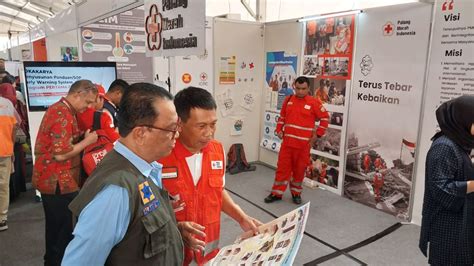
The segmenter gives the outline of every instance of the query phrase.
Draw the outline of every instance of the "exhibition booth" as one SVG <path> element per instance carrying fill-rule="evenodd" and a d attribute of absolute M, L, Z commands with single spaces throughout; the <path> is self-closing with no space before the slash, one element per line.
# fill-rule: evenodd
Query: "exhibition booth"
<path fill-rule="evenodd" d="M 306 172 L 305 193 L 318 193 L 310 188 L 319 187 L 393 215 L 404 221 L 420 224 L 424 187 L 425 157 L 437 128 L 435 110 L 440 103 L 463 94 L 471 94 L 474 89 L 473 42 L 474 31 L 472 13 L 474 2 L 458 1 L 450 5 L 443 0 L 431 3 L 413 3 L 353 10 L 346 12 L 270 22 L 254 22 L 227 18 L 233 16 L 207 17 L 201 12 L 202 33 L 194 34 L 201 52 L 190 55 L 182 53 L 147 56 L 148 27 L 146 17 L 151 8 L 142 2 L 110 1 L 92 1 L 73 6 L 55 17 L 20 35 L 11 44 L 8 70 L 18 74 L 26 85 L 32 146 L 46 107 L 64 94 L 73 80 L 87 78 L 106 87 L 117 77 L 130 82 L 150 82 L 167 88 L 174 94 L 188 86 L 202 87 L 214 94 L 218 107 L 218 129 L 215 137 L 223 143 L 226 150 L 234 143 L 243 143 L 248 162 L 256 162 L 275 168 L 281 142 L 274 133 L 284 97 L 293 94 L 292 85 L 296 77 L 303 75 L 309 77 L 311 94 L 321 100 L 330 114 L 330 125 L 324 137 L 317 140 L 310 152 L 311 163 Z"/>

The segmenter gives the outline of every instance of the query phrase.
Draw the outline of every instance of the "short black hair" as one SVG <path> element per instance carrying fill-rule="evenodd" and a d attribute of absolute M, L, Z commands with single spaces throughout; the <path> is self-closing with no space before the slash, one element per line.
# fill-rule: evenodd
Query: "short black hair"
<path fill-rule="evenodd" d="M 295 83 L 299 83 L 300 84 L 305 83 L 309 86 L 310 84 L 309 79 L 307 77 L 303 76 L 298 76 L 300 77 L 296 78 Z"/>
<path fill-rule="evenodd" d="M 159 114 L 158 110 L 155 109 L 153 105 L 156 99 L 160 99 L 173 100 L 173 96 L 165 89 L 156 85 L 148 83 L 136 83 L 129 86 L 126 90 L 121 100 L 118 115 L 120 123 L 119 124 L 119 133 L 121 137 L 126 137 L 136 127 L 140 125 L 151 125 L 155 121 Z"/>
<path fill-rule="evenodd" d="M 189 118 L 191 109 L 196 108 L 208 110 L 213 110 L 217 109 L 216 103 L 212 95 L 207 90 L 200 88 L 191 86 L 184 89 L 180 91 L 175 95 L 174 104 L 176 108 L 177 113 L 180 119 L 185 123 Z"/>
<path fill-rule="evenodd" d="M 2 78 L 1 82 L 2 84 L 5 83 L 11 84 L 16 83 L 15 77 L 11 75 L 8 74 Z"/>
<path fill-rule="evenodd" d="M 109 87 L 108 92 L 111 92 L 120 91 L 123 95 L 127 87 L 129 87 L 129 84 L 124 80 L 120 79 L 117 79 L 113 81 Z"/>

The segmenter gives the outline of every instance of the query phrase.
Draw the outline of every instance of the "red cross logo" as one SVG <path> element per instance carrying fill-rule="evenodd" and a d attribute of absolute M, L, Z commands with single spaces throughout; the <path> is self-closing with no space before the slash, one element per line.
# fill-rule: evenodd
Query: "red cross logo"
<path fill-rule="evenodd" d="M 454 0 L 449 1 L 449 3 L 448 5 L 448 1 L 445 1 L 442 5 L 442 11 L 451 10 L 453 9 Z"/>
<path fill-rule="evenodd" d="M 394 28 L 392 23 L 390 22 L 388 22 L 384 25 L 383 30 L 383 35 L 386 36 L 391 36 L 393 33 Z"/>
<path fill-rule="evenodd" d="M 207 79 L 207 74 L 203 72 L 204 73 L 201 73 L 200 77 L 201 81 L 206 81 Z"/>
<path fill-rule="evenodd" d="M 150 8 L 149 10 L 149 14 L 146 18 L 145 23 L 145 27 L 147 35 L 147 45 L 149 50 L 159 50 L 161 47 L 161 38 L 162 26 L 161 28 L 162 17 L 160 13 L 159 12 L 157 5 L 153 4 Z"/>

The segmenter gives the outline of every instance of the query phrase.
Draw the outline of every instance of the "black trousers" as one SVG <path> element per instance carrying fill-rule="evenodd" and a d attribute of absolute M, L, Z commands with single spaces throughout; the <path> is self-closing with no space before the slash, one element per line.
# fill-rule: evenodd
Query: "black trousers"
<path fill-rule="evenodd" d="M 55 195 L 50 195 L 42 194 L 42 199 L 45 215 L 45 229 L 46 251 L 44 257 L 44 266 L 53 266 L 60 265 L 66 248 L 68 244 L 73 238 L 72 231 L 73 233 L 73 220 L 71 211 L 67 207 L 79 192 L 77 192 L 61 195 L 59 191 L 59 183 Z"/>

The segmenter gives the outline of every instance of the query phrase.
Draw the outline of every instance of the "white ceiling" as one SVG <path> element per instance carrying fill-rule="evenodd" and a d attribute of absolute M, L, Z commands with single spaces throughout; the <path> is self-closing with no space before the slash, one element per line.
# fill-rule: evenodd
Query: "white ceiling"
<path fill-rule="evenodd" d="M 41 22 L 51 17 L 72 5 L 79 2 L 78 0 L 0 0 L 0 34 L 4 34 L 10 31 L 13 33 L 26 31 Z"/>

